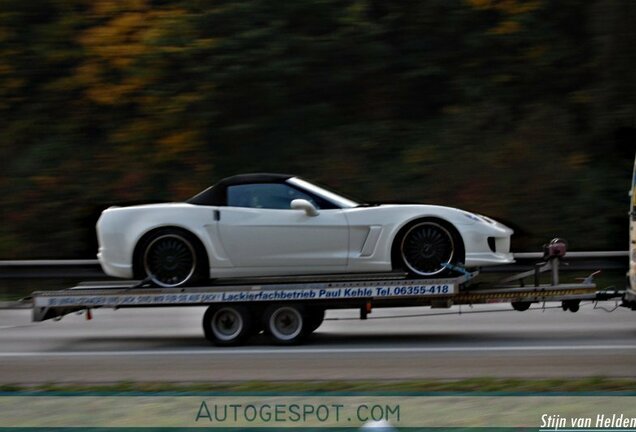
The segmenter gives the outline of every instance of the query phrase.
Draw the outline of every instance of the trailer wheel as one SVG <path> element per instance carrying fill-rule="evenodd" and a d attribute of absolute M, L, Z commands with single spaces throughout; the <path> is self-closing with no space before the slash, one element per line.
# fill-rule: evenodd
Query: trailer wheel
<path fill-rule="evenodd" d="M 566 300 L 562 302 L 562 307 L 563 311 L 565 311 L 569 310 L 573 313 L 578 312 L 578 311 L 580 307 L 580 301 L 578 300 Z"/>
<path fill-rule="evenodd" d="M 205 313 L 203 319 L 203 327 L 206 339 L 218 346 L 227 346 L 238 345 L 244 342 L 252 333 L 252 320 L 250 311 L 244 306 L 240 305 L 232 306 L 222 306 L 220 307 L 210 306 Z"/>
<path fill-rule="evenodd" d="M 307 318 L 307 322 L 306 327 L 304 331 L 308 335 L 312 333 L 321 326 L 324 320 L 325 314 L 325 309 L 309 309 L 306 314 Z"/>
<path fill-rule="evenodd" d="M 272 305 L 265 311 L 264 318 L 264 324 L 266 331 L 273 339 L 275 343 L 283 345 L 291 345 L 299 343 L 306 334 L 307 322 L 307 315 L 303 306 L 299 305 Z"/>
<path fill-rule="evenodd" d="M 531 302 L 519 301 L 514 301 L 510 303 L 514 310 L 519 311 L 526 311 L 530 308 L 531 304 Z"/>

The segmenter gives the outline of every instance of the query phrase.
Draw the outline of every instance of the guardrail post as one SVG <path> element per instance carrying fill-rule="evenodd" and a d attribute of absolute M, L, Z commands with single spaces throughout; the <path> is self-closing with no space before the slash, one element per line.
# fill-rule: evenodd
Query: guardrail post
<path fill-rule="evenodd" d="M 552 285 L 555 286 L 559 284 L 559 258 L 557 257 L 552 257 L 550 261 L 552 273 Z"/>

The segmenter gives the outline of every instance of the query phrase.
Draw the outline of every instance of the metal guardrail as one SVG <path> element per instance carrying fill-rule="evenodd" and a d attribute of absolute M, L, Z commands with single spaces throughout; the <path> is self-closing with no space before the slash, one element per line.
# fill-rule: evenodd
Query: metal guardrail
<path fill-rule="evenodd" d="M 560 268 L 561 272 L 576 271 L 616 270 L 627 271 L 629 264 L 629 251 L 568 251 L 566 255 L 562 259 L 562 264 Z M 481 269 L 481 273 L 499 273 L 520 272 L 533 269 L 535 264 L 543 259 L 544 254 L 540 252 L 523 252 L 519 253 L 513 253 L 516 263 L 490 267 L 485 267 Z"/>
<path fill-rule="evenodd" d="M 584 252 L 568 251 L 564 259 L 587 259 L 610 258 L 626 258 L 630 255 L 628 251 L 598 251 Z M 523 259 L 540 259 L 543 257 L 543 253 L 539 252 L 522 252 L 513 254 L 516 260 Z"/>
<path fill-rule="evenodd" d="M 42 267 L 75 266 L 84 266 L 99 265 L 98 259 L 82 259 L 72 260 L 8 260 L 0 261 L 0 267 L 21 267 L 38 266 Z"/>
<path fill-rule="evenodd" d="M 102 279 L 107 277 L 103 272 L 97 259 L 82 259 L 80 260 L 8 260 L 0 261 L 0 279 L 39 279 L 43 278 L 56 279 Z M 562 271 L 627 270 L 628 266 L 628 251 L 599 251 L 581 252 L 571 251 L 563 259 Z M 517 263 L 482 268 L 482 273 L 502 273 L 523 271 L 533 268 L 534 264 L 543 258 L 543 254 L 536 252 L 513 253 Z"/>
<path fill-rule="evenodd" d="M 102 279 L 107 277 L 102 270 L 98 260 L 10 260 L 0 261 L 0 279 Z"/>

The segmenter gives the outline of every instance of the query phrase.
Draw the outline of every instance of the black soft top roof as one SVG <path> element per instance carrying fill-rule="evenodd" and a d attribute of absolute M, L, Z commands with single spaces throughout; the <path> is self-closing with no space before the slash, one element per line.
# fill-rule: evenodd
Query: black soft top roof
<path fill-rule="evenodd" d="M 237 175 L 225 178 L 186 201 L 188 203 L 198 205 L 203 205 L 222 206 L 226 204 L 227 190 L 228 186 L 255 183 L 282 183 L 295 176 L 287 174 L 265 173 L 253 173 L 251 174 L 245 174 Z"/>

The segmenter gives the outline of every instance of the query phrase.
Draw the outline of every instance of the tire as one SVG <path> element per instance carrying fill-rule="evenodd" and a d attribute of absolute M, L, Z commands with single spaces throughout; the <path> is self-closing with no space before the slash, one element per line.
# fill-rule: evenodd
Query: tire
<path fill-rule="evenodd" d="M 578 311 L 580 307 L 580 300 L 564 300 L 562 303 L 562 307 L 563 311 L 565 311 L 569 310 L 573 313 L 578 312 Z"/>
<path fill-rule="evenodd" d="M 413 276 L 425 278 L 436 277 L 449 274 L 453 272 L 448 266 L 455 266 L 463 261 L 463 243 L 459 234 L 454 227 L 445 222 L 432 218 L 430 219 L 422 219 L 407 226 L 399 237 L 398 244 L 397 259 L 403 269 Z"/>
<path fill-rule="evenodd" d="M 511 305 L 515 311 L 521 311 L 519 312 L 527 311 L 530 307 L 532 303 L 531 302 L 523 301 L 514 301 L 510 303 L 512 304 Z"/>
<path fill-rule="evenodd" d="M 264 317 L 264 324 L 266 331 L 275 343 L 281 345 L 293 345 L 299 343 L 306 336 L 307 322 L 307 315 L 304 307 L 300 305 L 272 305 L 265 310 Z"/>
<path fill-rule="evenodd" d="M 241 305 L 231 306 L 210 306 L 206 311 L 203 318 L 203 328 L 206 339 L 218 346 L 230 346 L 242 344 L 247 338 L 253 334 L 252 327 L 253 329 L 252 315 L 247 307 Z"/>
<path fill-rule="evenodd" d="M 184 230 L 173 228 L 155 230 L 143 238 L 137 246 L 135 264 L 136 272 L 141 279 L 149 279 L 152 284 L 159 287 L 167 288 L 194 285 L 209 277 L 208 272 L 207 256 L 199 240 L 192 234 Z"/>

